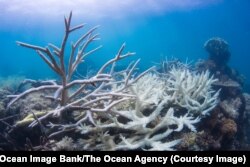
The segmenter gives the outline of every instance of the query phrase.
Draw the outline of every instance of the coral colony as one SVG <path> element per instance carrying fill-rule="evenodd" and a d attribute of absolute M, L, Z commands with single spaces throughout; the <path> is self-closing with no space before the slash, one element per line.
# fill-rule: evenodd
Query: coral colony
<path fill-rule="evenodd" d="M 3 149 L 25 150 L 203 150 L 225 148 L 221 143 L 226 140 L 234 142 L 237 131 L 237 120 L 242 119 L 239 112 L 242 102 L 239 79 L 233 73 L 227 74 L 225 69 L 230 69 L 226 64 L 230 56 L 227 42 L 219 38 L 213 38 L 206 42 L 205 47 L 209 54 L 209 59 L 198 63 L 196 68 L 192 68 L 188 65 L 177 60 L 171 61 L 164 61 L 158 69 L 153 67 L 141 73 L 137 69 L 138 60 L 128 65 L 127 69 L 116 71 L 116 63 L 136 53 L 130 52 L 124 53 L 125 45 L 124 43 L 113 58 L 108 61 L 91 77 L 76 78 L 75 75 L 80 64 L 91 54 L 101 48 L 101 46 L 90 49 L 89 45 L 98 40 L 98 36 L 95 32 L 97 27 L 90 29 L 75 42 L 70 44 L 70 56 L 66 55 L 65 51 L 68 43 L 68 39 L 71 33 L 84 27 L 85 25 L 71 26 L 72 12 L 69 17 L 64 19 L 65 33 L 60 47 L 53 44 L 43 47 L 17 41 L 18 45 L 34 50 L 48 66 L 52 70 L 57 74 L 58 80 L 37 81 L 29 79 L 24 80 L 15 91 L 1 91 L 1 99 L 5 99 L 0 110 L 6 110 L 8 114 L 1 121 L 5 123 L 5 131 L 1 138 L 6 143 Z M 231 95 L 231 88 L 235 94 Z"/>

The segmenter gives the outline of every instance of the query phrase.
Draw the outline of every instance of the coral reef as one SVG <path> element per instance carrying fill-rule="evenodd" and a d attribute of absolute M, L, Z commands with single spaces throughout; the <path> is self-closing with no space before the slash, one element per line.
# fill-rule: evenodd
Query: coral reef
<path fill-rule="evenodd" d="M 227 42 L 223 39 L 222 38 L 214 37 L 205 42 L 204 47 L 209 54 L 209 59 L 214 61 L 217 65 L 221 66 L 225 64 L 229 61 L 231 55 L 229 50 L 229 46 Z"/>
<path fill-rule="evenodd" d="M 169 73 L 170 76 L 168 81 L 170 84 L 168 91 L 173 91 L 173 97 L 175 104 L 187 109 L 190 112 L 194 113 L 198 113 L 204 115 L 208 114 L 217 104 L 217 98 L 219 94 L 219 91 L 215 92 L 211 87 L 213 83 L 217 81 L 218 80 L 211 77 L 208 71 L 206 71 L 200 74 L 198 74 L 192 71 L 185 69 L 187 70 L 173 68 Z"/>
<path fill-rule="evenodd" d="M 227 116 L 234 119 L 235 120 L 237 120 L 238 119 L 240 106 L 242 105 L 241 99 L 238 97 L 234 99 L 227 99 L 225 100 L 220 103 L 220 107 L 221 107 L 224 112 L 225 110 L 225 114 L 227 114 Z"/>
<path fill-rule="evenodd" d="M 5 133 L 1 140 L 5 140 L 9 143 L 15 143 L 4 148 L 35 150 L 146 150 L 173 150 L 177 148 L 176 146 L 181 143 L 183 137 L 178 134 L 189 132 L 196 136 L 198 123 L 209 115 L 213 109 L 217 106 L 220 90 L 214 90 L 212 85 L 218 81 L 212 76 L 208 70 L 199 73 L 190 68 L 189 65 L 177 61 L 164 63 L 165 67 L 163 73 L 155 72 L 154 67 L 135 75 L 136 66 L 139 62 L 139 60 L 129 65 L 126 70 L 116 71 L 116 63 L 121 60 L 130 56 L 134 55 L 134 53 L 128 52 L 124 54 L 125 44 L 123 44 L 114 58 L 106 62 L 92 77 L 78 78 L 73 77 L 79 65 L 84 61 L 85 57 L 99 49 L 100 47 L 87 51 L 89 45 L 94 41 L 98 39 L 98 34 L 93 34 L 97 27 L 91 29 L 79 38 L 76 42 L 71 44 L 71 52 L 68 60 L 66 60 L 65 51 L 69 35 L 74 31 L 83 27 L 85 25 L 81 25 L 71 28 L 71 24 L 72 12 L 69 17 L 65 19 L 65 33 L 60 47 L 50 44 L 46 47 L 37 46 L 21 42 L 16 42 L 21 46 L 35 50 L 43 60 L 58 76 L 59 80 L 36 81 L 28 79 L 21 83 L 17 90 L 13 95 L 9 95 L 10 100 L 6 106 L 8 112 L 13 111 L 18 114 L 18 119 L 12 119 L 12 124 L 8 124 Z M 194 136 L 193 142 L 197 140 Z"/>
<path fill-rule="evenodd" d="M 25 78 L 24 76 L 13 75 L 13 76 L 4 77 L 0 77 L 0 89 L 4 89 L 10 91 L 10 92 L 14 92 L 16 89 L 17 91 L 17 89 L 19 85 Z"/>
<path fill-rule="evenodd" d="M 142 77 L 132 86 L 127 90 L 135 93 L 136 97 L 134 105 L 121 105 L 115 106 L 104 115 L 95 115 L 98 120 L 93 119 L 94 126 L 87 123 L 79 125 L 76 129 L 86 136 L 81 141 L 83 150 L 133 150 L 137 149 L 150 150 L 172 150 L 174 146 L 178 144 L 181 140 L 177 138 L 170 141 L 166 139 L 175 133 L 182 131 L 186 128 L 194 132 L 196 132 L 195 124 L 200 121 L 200 116 L 206 115 L 217 103 L 218 92 L 211 91 L 211 84 L 216 81 L 208 77 L 207 72 L 200 75 L 187 71 L 172 69 L 169 74 L 169 78 L 165 77 L 165 81 L 155 74 L 148 74 Z M 189 74 L 188 80 L 182 84 L 191 92 L 190 96 L 179 96 L 184 94 L 181 86 L 175 87 L 181 77 L 186 78 L 185 74 Z M 155 83 L 154 85 L 146 84 L 138 89 L 137 85 L 144 82 L 149 83 Z M 65 131 L 73 128 L 73 126 L 61 125 L 64 130 Z M 148 96 L 152 94 L 151 90 L 154 94 L 158 94 L 161 96 Z M 179 108 L 178 114 L 176 114 L 175 108 Z M 154 88 L 158 83 L 161 87 Z M 193 83 L 198 90 L 193 88 Z M 148 103 L 142 103 L 143 99 Z M 152 105 L 155 107 L 148 107 L 148 105 Z M 209 100 L 205 99 L 209 96 Z M 137 92 L 144 92 L 141 94 Z"/>
<path fill-rule="evenodd" d="M 210 134 L 204 131 L 201 131 L 201 132 L 197 134 L 195 142 L 196 142 L 196 147 L 199 148 L 197 149 L 202 151 L 207 150 L 217 150 L 221 149 L 221 145 L 219 141 L 215 140 L 213 136 Z"/>
<path fill-rule="evenodd" d="M 182 142 L 178 146 L 178 150 L 186 150 L 197 151 L 212 150 L 216 150 L 220 149 L 220 142 L 216 141 L 213 137 L 213 136 L 208 133 L 204 131 L 201 131 L 197 133 L 192 132 L 188 133 L 184 133 L 182 138 Z"/>
<path fill-rule="evenodd" d="M 197 71 L 201 72 L 209 69 L 212 74 L 219 80 L 213 83 L 213 88 L 216 90 L 220 90 L 220 94 L 219 97 L 220 101 L 219 105 L 215 108 L 213 110 L 210 117 L 205 119 L 199 127 L 199 129 L 206 129 L 206 134 L 210 139 L 215 141 L 215 147 L 211 147 L 208 149 L 234 150 L 249 149 L 249 145 L 248 130 L 248 125 L 247 121 L 249 117 L 247 113 L 247 98 L 246 94 L 243 94 L 244 78 L 235 70 L 229 67 L 227 64 L 231 55 L 229 51 L 228 44 L 226 41 L 220 38 L 212 38 L 205 43 L 205 48 L 208 52 L 209 56 L 207 60 L 199 61 L 196 67 Z"/>
<path fill-rule="evenodd" d="M 55 143 L 55 146 L 51 149 L 54 151 L 64 151 L 62 150 L 72 151 L 76 150 L 77 147 L 74 143 L 72 138 L 66 136 L 60 141 Z"/>
<path fill-rule="evenodd" d="M 10 116 L 13 114 L 9 114 L 6 109 L 7 103 L 8 103 L 8 99 L 7 97 L 11 92 L 10 93 L 9 89 L 5 89 L 5 88 L 3 85 L 1 89 L 0 87 L 0 122 L 2 122 L 2 124 L 0 124 L 0 130 L 3 129 L 5 128 L 3 127 L 7 124 L 6 122 L 7 118 L 6 117 Z M 9 88 L 9 86 L 6 87 Z"/>
<path fill-rule="evenodd" d="M 222 136 L 230 139 L 231 138 L 236 134 L 237 130 L 237 124 L 231 119 L 224 119 L 221 124 L 222 124 L 220 129 L 221 135 Z"/>
<path fill-rule="evenodd" d="M 226 82 L 231 80 L 243 86 L 244 80 L 245 80 L 244 76 L 240 75 L 237 70 L 230 68 L 227 63 L 230 60 L 231 54 L 229 50 L 229 45 L 224 39 L 216 37 L 214 37 L 205 42 L 204 47 L 208 53 L 209 55 L 207 60 L 199 61 L 197 64 L 197 70 L 200 71 L 204 71 L 208 69 L 215 77 L 219 79 L 220 82 Z"/>
<path fill-rule="evenodd" d="M 130 89 L 137 97 L 137 100 L 140 102 L 141 108 L 147 108 L 151 106 L 155 106 L 157 105 L 163 100 L 166 93 L 166 82 L 164 79 L 158 78 L 160 77 L 155 74 L 151 73 L 149 73 L 145 75 L 134 84 Z"/>
<path fill-rule="evenodd" d="M 72 80 L 72 76 L 76 70 L 79 64 L 83 62 L 85 57 L 101 47 L 98 47 L 89 51 L 86 51 L 87 46 L 93 41 L 97 40 L 98 35 L 93 33 L 97 27 L 95 27 L 79 38 L 77 42 L 71 45 L 71 53 L 68 62 L 70 63 L 66 67 L 65 52 L 65 47 L 70 33 L 83 27 L 85 25 L 80 25 L 72 28 L 70 27 L 72 14 L 71 12 L 69 18 L 65 19 L 65 34 L 60 48 L 52 44 L 45 48 L 20 42 L 16 42 L 20 45 L 29 48 L 34 49 L 38 54 L 58 76 L 60 78 L 60 82 L 50 81 L 45 81 L 43 85 L 33 88 L 31 88 L 17 95 L 8 96 L 13 98 L 8 105 L 9 108 L 16 102 L 22 98 L 32 93 L 49 90 L 53 91 L 52 95 L 46 97 L 58 102 L 58 106 L 57 109 L 49 112 L 43 117 L 38 119 L 39 121 L 53 115 L 61 116 L 64 117 L 63 113 L 72 111 L 73 110 L 86 110 L 90 109 L 94 111 L 98 111 L 102 109 L 96 107 L 98 102 L 103 103 L 99 105 L 103 107 L 103 110 L 107 110 L 116 104 L 128 99 L 132 95 L 128 95 L 122 92 L 126 87 L 136 81 L 140 76 L 132 81 L 128 82 L 134 68 L 130 71 L 127 71 L 128 75 L 123 82 L 126 83 L 123 88 L 114 92 L 107 93 L 107 89 L 110 87 L 112 80 L 113 69 L 108 73 L 104 73 L 107 67 L 111 65 L 114 69 L 115 62 L 129 56 L 133 55 L 135 53 L 129 53 L 122 55 L 125 45 L 122 46 L 116 56 L 105 64 L 101 68 L 94 77 L 86 79 Z M 106 106 L 102 106 L 105 100 Z M 87 115 L 90 117 L 91 113 Z M 137 61 L 134 66 L 138 63 Z"/>
<path fill-rule="evenodd" d="M 125 49 L 125 43 L 121 46 L 116 55 L 102 66 L 91 76 L 76 75 L 79 65 L 84 62 L 86 57 L 99 49 L 100 47 L 88 50 L 90 44 L 99 39 L 95 32 L 97 26 L 89 30 L 74 43 L 70 45 L 70 53 L 68 57 L 65 52 L 69 36 L 73 31 L 81 29 L 85 25 L 79 25 L 71 28 L 72 12 L 65 20 L 65 32 L 60 48 L 50 43 L 46 48 L 17 41 L 18 45 L 34 50 L 42 59 L 57 75 L 57 80 L 37 80 L 27 79 L 17 84 L 11 82 L 0 88 L 0 150 L 28 150 L 32 151 L 45 150 L 146 150 L 230 150 L 249 149 L 250 138 L 249 134 L 250 116 L 250 95 L 243 92 L 243 80 L 239 73 L 229 67 L 227 63 L 231 55 L 226 41 L 220 38 L 212 38 L 206 42 L 204 47 L 209 54 L 208 60 L 199 61 L 194 69 L 190 63 L 183 63 L 177 59 L 162 61 L 159 68 L 152 67 L 142 73 L 136 67 L 140 60 L 138 60 L 130 64 L 124 69 L 117 67 L 117 62 L 135 54 L 131 52 L 123 53 Z"/>

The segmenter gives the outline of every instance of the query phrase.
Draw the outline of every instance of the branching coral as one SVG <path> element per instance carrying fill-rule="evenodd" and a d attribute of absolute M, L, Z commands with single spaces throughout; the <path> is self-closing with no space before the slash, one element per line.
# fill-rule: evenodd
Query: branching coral
<path fill-rule="evenodd" d="M 216 92 L 212 89 L 212 84 L 216 82 L 217 80 L 212 77 L 208 76 L 211 74 L 207 71 L 200 74 L 197 74 L 187 69 L 181 70 L 183 69 L 179 69 L 173 68 L 170 72 L 169 71 L 170 75 L 168 82 L 169 83 L 168 90 L 171 93 L 175 103 L 180 106 L 185 108 L 190 112 L 194 113 L 198 113 L 204 115 L 208 114 L 217 104 L 218 103 L 217 99 L 218 99 L 219 92 L 220 91 Z"/>
<path fill-rule="evenodd" d="M 51 90 L 55 92 L 52 95 L 47 97 L 60 103 L 55 110 L 49 112 L 38 120 L 42 120 L 52 115 L 61 116 L 63 112 L 77 110 L 87 110 L 89 120 L 90 118 L 90 112 L 103 112 L 108 110 L 115 105 L 134 96 L 122 92 L 126 87 L 134 82 L 144 74 L 133 79 L 133 81 L 129 79 L 138 61 L 133 66 L 128 72 L 127 78 L 119 82 L 124 82 L 124 87 L 114 92 L 108 91 L 114 81 L 112 77 L 113 70 L 107 73 L 104 73 L 111 64 L 113 69 L 116 61 L 118 61 L 134 54 L 129 52 L 123 55 L 122 53 L 126 44 L 123 44 L 116 56 L 101 67 L 97 74 L 91 78 L 74 80 L 72 78 L 73 75 L 80 63 L 83 62 L 85 57 L 101 47 L 98 47 L 87 52 L 86 50 L 89 44 L 96 40 L 97 40 L 98 34 L 93 34 L 97 27 L 94 27 L 78 39 L 77 42 L 71 44 L 71 51 L 68 62 L 68 66 L 66 66 L 65 51 L 66 44 L 70 33 L 83 27 L 85 25 L 79 25 L 71 28 L 71 23 L 72 13 L 70 13 L 69 18 L 65 18 L 65 34 L 60 48 L 50 43 L 47 47 L 41 47 L 20 42 L 16 42 L 20 45 L 35 50 L 37 53 L 60 78 L 60 82 L 50 81 L 46 81 L 46 83 L 41 86 L 29 89 L 17 95 L 9 95 L 13 98 L 8 105 L 9 107 L 20 99 L 34 92 L 40 91 Z M 30 126 L 34 126 L 37 123 L 35 123 Z"/>
<path fill-rule="evenodd" d="M 160 86 L 162 81 L 160 78 L 151 77 L 152 80 L 158 80 L 158 88 L 154 89 L 154 93 L 162 95 L 160 96 L 160 100 L 158 96 L 151 96 L 151 102 L 160 101 L 156 108 L 152 113 L 147 116 L 139 110 L 132 111 L 132 117 L 131 112 L 126 114 L 126 112 L 122 113 L 122 116 L 124 116 L 132 121 L 121 127 L 133 128 L 140 129 L 141 132 L 144 133 L 143 137 L 133 137 L 129 139 L 122 138 L 122 145 L 117 148 L 125 148 L 138 147 L 138 145 L 143 148 L 146 146 L 150 148 L 149 150 L 171 150 L 173 146 L 180 142 L 179 140 L 175 140 L 169 143 L 167 142 L 162 143 L 166 137 L 174 131 L 182 131 L 185 126 L 192 131 L 196 131 L 194 124 L 200 121 L 199 117 L 194 118 L 194 114 L 205 115 L 217 105 L 218 101 L 218 97 L 219 91 L 217 92 L 212 91 L 211 84 L 216 81 L 213 77 L 209 77 L 209 73 L 208 72 L 200 74 L 193 73 L 186 69 L 181 68 L 177 69 L 173 68 L 169 72 L 168 77 L 165 82 L 165 86 Z M 174 114 L 174 110 L 171 106 L 176 106 L 176 105 L 184 108 L 188 111 L 183 115 L 178 117 Z M 171 128 L 171 125 L 176 125 L 176 128 Z M 163 132 L 159 133 L 158 130 L 163 130 Z M 145 81 L 143 77 L 140 79 Z M 146 87 L 152 87 L 150 85 Z"/>
<path fill-rule="evenodd" d="M 104 132 L 106 140 L 110 142 L 98 144 L 96 142 L 97 147 L 105 150 L 109 149 L 114 150 L 129 150 L 133 149 L 154 150 L 172 150 L 174 146 L 180 142 L 180 139 L 168 140 L 174 133 L 172 132 L 181 132 L 185 127 L 191 131 L 196 132 L 195 124 L 200 121 L 200 116 L 206 116 L 217 104 L 219 91 L 217 92 L 212 91 L 211 84 L 215 82 L 216 80 L 209 76 L 208 72 L 200 74 L 193 73 L 183 69 L 177 69 L 173 68 L 166 76 L 170 76 L 164 79 L 155 74 L 148 74 L 143 77 L 128 90 L 132 91 L 137 97 L 134 107 L 122 108 L 123 109 L 114 107 L 111 111 L 107 113 L 106 117 L 110 118 L 105 121 L 96 121 L 96 128 L 91 128 L 90 126 L 84 125 L 79 126 L 79 130 L 85 134 L 101 131 Z M 111 128 L 119 130 L 120 134 L 107 133 Z M 156 107 L 154 108 L 146 107 L 151 112 L 145 112 L 145 102 L 148 105 L 150 104 Z M 185 109 L 184 113 L 175 111 L 176 106 Z M 91 150 L 93 145 L 84 148 Z M 140 87 L 136 84 L 140 84 L 144 87 Z"/>
<path fill-rule="evenodd" d="M 200 117 L 205 115 L 217 105 L 217 100 L 219 92 L 214 92 L 210 86 L 217 80 L 210 76 L 209 71 L 199 74 L 195 73 L 187 68 L 179 62 L 175 65 L 170 67 L 164 75 L 157 73 L 148 73 L 153 67 L 138 75 L 133 75 L 139 60 L 132 64 L 124 71 L 115 71 L 116 62 L 134 54 L 129 52 L 123 55 L 124 46 L 123 44 L 114 58 L 105 63 L 93 77 L 82 79 L 75 79 L 72 77 L 79 65 L 84 59 L 88 55 L 99 49 L 99 47 L 89 51 L 85 51 L 88 45 L 97 39 L 98 35 L 93 33 L 97 27 L 92 28 L 75 43 L 71 44 L 71 53 L 67 64 L 65 58 L 65 49 L 69 34 L 74 31 L 83 27 L 82 25 L 70 28 L 72 13 L 69 18 L 65 19 L 65 34 L 60 48 L 52 44 L 45 48 L 20 42 L 17 44 L 35 50 L 38 54 L 59 77 L 61 81 L 47 81 L 37 87 L 30 88 L 23 92 L 17 95 L 9 95 L 13 98 L 7 106 L 10 107 L 19 100 L 35 92 L 48 90 L 52 93 L 45 98 L 53 99 L 58 103 L 57 107 L 40 115 L 32 113 L 33 117 L 28 116 L 25 118 L 34 120 L 28 127 L 34 127 L 38 125 L 43 129 L 45 127 L 51 130 L 42 132 L 52 141 L 59 136 L 69 132 L 80 133 L 82 138 L 78 137 L 78 146 L 79 150 L 132 150 L 136 149 L 149 150 L 173 150 L 173 147 L 181 141 L 174 136 L 174 132 L 180 132 L 186 129 L 196 132 L 195 124 L 200 121 Z M 73 143 L 74 138 L 65 138 L 59 145 L 64 142 Z"/>
<path fill-rule="evenodd" d="M 159 78 L 159 77 L 157 74 L 153 73 L 149 73 L 145 75 L 132 86 L 131 85 L 130 90 L 135 96 L 136 94 L 138 106 L 139 104 L 141 108 L 146 108 L 152 106 L 158 105 L 163 99 L 166 93 L 166 80 L 164 79 Z"/>

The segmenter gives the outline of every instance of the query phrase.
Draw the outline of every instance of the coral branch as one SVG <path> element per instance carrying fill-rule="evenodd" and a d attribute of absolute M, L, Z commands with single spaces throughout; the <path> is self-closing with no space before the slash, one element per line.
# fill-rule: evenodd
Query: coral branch
<path fill-rule="evenodd" d="M 53 100 L 53 106 L 43 111 L 43 115 L 39 115 L 32 111 L 33 116 L 29 124 L 31 128 L 38 126 L 41 128 L 43 135 L 53 140 L 63 136 L 68 135 L 83 137 L 78 140 L 79 149 L 90 150 L 132 150 L 136 149 L 147 150 L 174 150 L 176 145 L 182 141 L 174 133 L 180 133 L 182 130 L 196 132 L 196 124 L 200 122 L 202 118 L 209 114 L 212 109 L 217 105 L 218 101 L 219 91 L 212 90 L 212 84 L 217 81 L 208 71 L 201 73 L 197 73 L 187 66 L 178 61 L 169 62 L 164 62 L 163 67 L 164 74 L 156 71 L 154 66 L 141 73 L 136 67 L 140 60 L 130 63 L 127 68 L 120 71 L 115 71 L 117 62 L 136 53 L 131 52 L 123 53 L 125 49 L 125 42 L 119 49 L 116 55 L 101 66 L 95 75 L 91 76 L 77 78 L 73 77 L 79 66 L 87 56 L 98 50 L 101 46 L 88 50 L 88 46 L 93 42 L 99 39 L 99 34 L 94 33 L 98 26 L 94 27 L 81 36 L 76 42 L 72 42 L 70 46 L 70 55 L 66 57 L 66 51 L 67 42 L 71 33 L 84 27 L 84 23 L 71 28 L 72 11 L 69 16 L 64 18 L 65 32 L 60 47 L 49 43 L 47 47 L 42 47 L 20 42 L 17 42 L 18 45 L 35 50 L 42 59 L 58 76 L 59 81 L 40 81 L 28 80 L 24 81 L 22 85 L 30 83 L 32 87 L 19 94 L 7 96 L 13 99 L 8 103 L 8 108 L 26 96 L 38 91 L 43 91 L 45 97 Z M 62 142 L 73 143 L 73 139 L 67 137 L 56 144 L 63 146 Z M 24 121 L 19 122 L 27 122 L 24 117 Z M 74 133 L 80 133 L 76 135 Z"/>

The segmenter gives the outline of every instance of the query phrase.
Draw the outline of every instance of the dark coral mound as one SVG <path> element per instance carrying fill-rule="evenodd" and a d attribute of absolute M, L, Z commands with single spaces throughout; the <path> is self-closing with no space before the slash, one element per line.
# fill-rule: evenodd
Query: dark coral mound
<path fill-rule="evenodd" d="M 216 64 L 221 65 L 225 65 L 229 60 L 231 55 L 229 50 L 229 46 L 227 42 L 224 39 L 216 37 L 214 38 L 212 38 L 205 42 L 204 47 L 209 54 L 209 59 L 214 61 Z"/>

